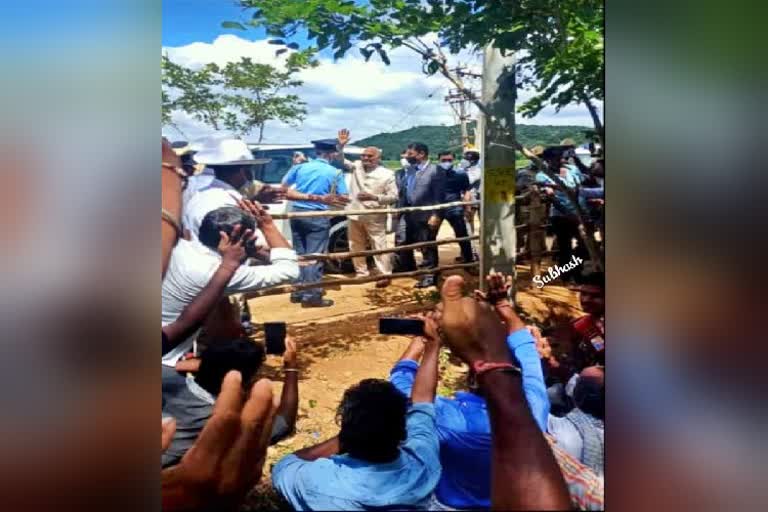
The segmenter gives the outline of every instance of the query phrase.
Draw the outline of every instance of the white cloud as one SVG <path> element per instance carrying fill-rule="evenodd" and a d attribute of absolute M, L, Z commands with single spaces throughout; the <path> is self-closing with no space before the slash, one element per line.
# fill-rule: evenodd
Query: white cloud
<path fill-rule="evenodd" d="M 401 48 L 390 53 L 391 65 L 386 67 L 375 55 L 368 63 L 353 49 L 341 60 L 321 59 L 318 68 L 304 70 L 299 77 L 305 83 L 294 91 L 307 103 L 308 116 L 301 126 L 293 127 L 277 122 L 267 123 L 264 142 L 304 143 L 315 138 L 333 137 L 339 128 L 346 127 L 352 132 L 353 140 L 388 131 L 397 131 L 418 125 L 453 124 L 457 122 L 451 109 L 444 99 L 451 85 L 441 76 L 427 76 L 422 73 L 420 59 L 407 49 Z M 198 42 L 179 47 L 164 47 L 163 51 L 174 62 L 195 68 L 211 61 L 220 65 L 248 56 L 256 62 L 267 63 L 280 67 L 284 64 L 285 55 L 275 58 L 276 46 L 268 44 L 265 40 L 251 41 L 232 35 L 221 35 L 211 43 Z M 583 106 L 566 107 L 557 115 L 553 109 L 547 109 L 532 120 L 519 118 L 518 122 L 530 124 L 577 124 L 591 126 L 591 121 Z M 210 132 L 209 128 L 184 113 L 175 113 L 173 119 L 186 138 L 195 139 Z M 480 64 L 479 55 L 458 55 L 456 59 L 477 72 Z M 162 132 L 174 140 L 182 136 L 172 128 L 166 126 Z"/>

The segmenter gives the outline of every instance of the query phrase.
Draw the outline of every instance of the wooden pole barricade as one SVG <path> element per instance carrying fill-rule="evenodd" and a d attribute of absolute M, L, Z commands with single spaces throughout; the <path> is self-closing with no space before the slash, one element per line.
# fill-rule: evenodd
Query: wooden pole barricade
<path fill-rule="evenodd" d="M 311 218 L 318 217 L 332 217 L 352 215 L 373 215 L 396 214 L 420 211 L 429 211 L 440 210 L 458 206 L 475 205 L 481 203 L 478 201 L 457 201 L 453 202 L 435 205 L 407 207 L 399 208 L 373 209 L 347 210 L 326 210 L 277 213 L 271 215 L 273 219 Z"/>
<path fill-rule="evenodd" d="M 319 282 L 299 285 L 285 285 L 261 289 L 250 292 L 244 294 L 245 298 L 249 299 L 267 295 L 273 295 L 284 294 L 307 289 L 332 287 L 338 285 L 361 284 L 378 281 L 387 278 L 395 279 L 405 277 L 413 277 L 445 271 L 477 267 L 477 262 L 467 263 L 439 266 L 435 268 L 387 275 L 364 276 L 360 277 L 323 280 Z"/>
<path fill-rule="evenodd" d="M 376 255 L 423 248 L 433 246 L 475 240 L 479 239 L 479 235 L 465 237 L 444 239 L 397 246 L 385 249 L 359 251 L 355 252 L 314 253 L 299 256 L 299 260 L 333 260 Z"/>
<path fill-rule="evenodd" d="M 544 204 L 538 191 L 533 190 L 530 195 L 528 229 L 528 251 L 531 257 L 530 266 L 532 275 L 538 275 L 540 272 L 541 260 L 546 248 L 545 239 L 545 232 L 543 228 L 546 218 L 547 211 L 546 204 Z"/>

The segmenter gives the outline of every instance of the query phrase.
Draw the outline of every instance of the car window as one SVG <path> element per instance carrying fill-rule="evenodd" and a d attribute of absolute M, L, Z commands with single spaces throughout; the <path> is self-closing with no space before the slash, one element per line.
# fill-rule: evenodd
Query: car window
<path fill-rule="evenodd" d="M 254 158 L 271 158 L 269 163 L 257 166 L 254 173 L 254 178 L 260 181 L 271 184 L 279 184 L 287 172 L 292 166 L 292 159 L 295 150 L 286 149 L 272 150 L 261 150 L 253 151 Z M 299 149 L 309 158 L 314 158 L 314 150 L 311 148 L 303 148 Z"/>

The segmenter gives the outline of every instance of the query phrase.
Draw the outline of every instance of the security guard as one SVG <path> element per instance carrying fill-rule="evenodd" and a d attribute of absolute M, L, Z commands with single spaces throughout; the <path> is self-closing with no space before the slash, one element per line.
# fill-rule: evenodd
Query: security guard
<path fill-rule="evenodd" d="M 342 207 L 349 202 L 347 187 L 342 171 L 330 164 L 338 159 L 337 139 L 312 140 L 317 158 L 308 162 L 293 166 L 285 176 L 282 183 L 285 190 L 287 199 L 293 201 L 292 212 L 320 211 L 328 210 L 330 206 Z M 330 224 L 330 217 L 291 218 L 290 224 L 292 233 L 293 248 L 298 255 L 317 253 L 327 253 L 329 240 Z M 291 293 L 291 302 L 301 303 L 303 307 L 328 307 L 333 305 L 333 301 L 322 297 L 323 288 L 313 288 Z M 307 284 L 321 281 L 323 272 L 323 262 L 311 262 L 300 267 L 300 284 Z"/>

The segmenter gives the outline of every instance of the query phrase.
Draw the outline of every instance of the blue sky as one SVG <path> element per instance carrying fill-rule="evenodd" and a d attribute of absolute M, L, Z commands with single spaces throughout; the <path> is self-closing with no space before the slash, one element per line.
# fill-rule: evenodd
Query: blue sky
<path fill-rule="evenodd" d="M 264 37 L 263 31 L 251 30 L 245 32 L 238 30 L 230 30 L 221 28 L 221 22 L 226 21 L 236 21 L 246 17 L 241 9 L 234 0 L 162 0 L 162 46 L 181 46 L 196 42 L 213 42 L 218 35 L 229 33 L 252 39 L 260 39 Z"/>
<path fill-rule="evenodd" d="M 449 84 L 440 76 L 427 77 L 422 74 L 420 59 L 405 48 L 390 52 L 392 66 L 386 66 L 375 59 L 366 64 L 354 48 L 342 60 L 334 61 L 324 52 L 320 55 L 321 67 L 301 73 L 304 85 L 290 92 L 297 94 L 306 102 L 308 116 L 300 126 L 292 127 L 276 122 L 268 122 L 264 142 L 301 142 L 315 138 L 333 137 L 339 128 L 346 127 L 352 131 L 353 140 L 382 132 L 403 130 L 418 125 L 457 124 L 454 114 L 444 100 Z M 255 61 L 279 65 L 274 53 L 276 47 L 266 43 L 266 35 L 263 30 L 249 29 L 245 31 L 221 28 L 222 21 L 247 21 L 250 13 L 241 9 L 234 0 L 162 0 L 162 49 L 174 62 L 193 67 L 213 62 L 223 65 L 247 56 Z M 547 109 L 531 120 L 518 117 L 518 122 L 527 124 L 592 125 L 584 107 L 573 105 L 556 114 L 552 109 Z M 181 130 L 184 138 L 193 139 L 207 134 L 211 130 L 184 113 L 174 113 L 174 122 Z M 467 54 L 458 56 L 455 61 L 480 72 L 480 56 Z M 174 139 L 181 135 L 174 128 L 164 127 L 163 133 Z M 522 101 L 531 95 L 524 92 L 519 96 Z"/>

